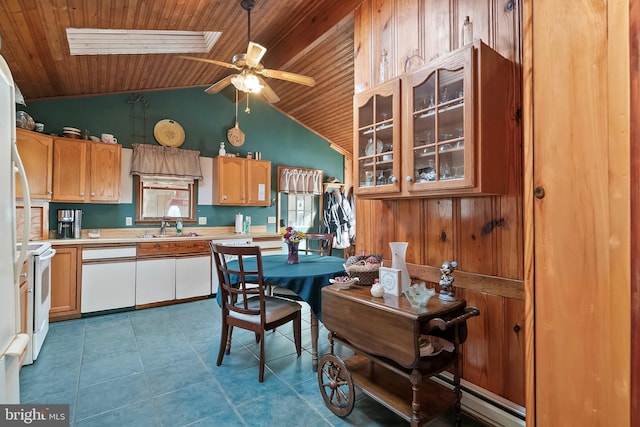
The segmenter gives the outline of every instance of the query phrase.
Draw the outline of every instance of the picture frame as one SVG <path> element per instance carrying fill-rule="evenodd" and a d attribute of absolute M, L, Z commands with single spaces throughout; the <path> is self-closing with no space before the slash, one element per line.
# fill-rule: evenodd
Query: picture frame
<path fill-rule="evenodd" d="M 385 294 L 393 295 L 398 297 L 402 295 L 401 282 L 401 270 L 393 268 L 387 267 L 380 267 L 379 272 L 379 280 L 384 290 Z"/>

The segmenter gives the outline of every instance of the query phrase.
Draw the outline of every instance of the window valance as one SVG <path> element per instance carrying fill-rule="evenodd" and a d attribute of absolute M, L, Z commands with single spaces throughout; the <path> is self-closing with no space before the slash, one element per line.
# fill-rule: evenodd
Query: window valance
<path fill-rule="evenodd" d="M 322 184 L 323 174 L 322 170 L 318 170 L 295 168 L 283 168 L 279 170 L 279 192 L 299 194 L 312 194 L 317 195 L 322 194 Z"/>
<path fill-rule="evenodd" d="M 199 157 L 200 153 L 199 151 L 181 149 L 177 148 L 134 143 L 132 146 L 133 150 L 131 168 L 131 175 L 159 176 L 178 177 L 189 177 L 195 179 L 202 179 Z"/>

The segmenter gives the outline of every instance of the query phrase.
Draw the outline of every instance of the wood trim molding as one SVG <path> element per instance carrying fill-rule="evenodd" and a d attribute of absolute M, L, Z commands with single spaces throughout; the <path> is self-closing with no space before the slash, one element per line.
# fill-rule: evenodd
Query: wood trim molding
<path fill-rule="evenodd" d="M 453 287 L 468 289 L 514 299 L 525 300 L 524 283 L 522 280 L 510 279 L 501 277 L 484 275 L 456 270 L 454 274 L 455 281 Z M 440 279 L 441 275 L 439 267 L 407 263 L 407 268 L 412 279 L 438 283 Z M 391 265 L 391 260 L 385 260 L 385 265 Z"/>
<path fill-rule="evenodd" d="M 631 412 L 630 425 L 640 425 L 640 235 L 640 195 L 637 190 L 640 186 L 640 123 L 636 120 L 630 120 L 630 188 L 637 189 L 630 194 L 631 221 L 630 244 L 630 257 L 631 263 L 630 270 L 631 330 L 631 367 L 630 392 Z M 630 92 L 630 117 L 640 117 L 640 0 L 631 0 L 629 11 Z"/>

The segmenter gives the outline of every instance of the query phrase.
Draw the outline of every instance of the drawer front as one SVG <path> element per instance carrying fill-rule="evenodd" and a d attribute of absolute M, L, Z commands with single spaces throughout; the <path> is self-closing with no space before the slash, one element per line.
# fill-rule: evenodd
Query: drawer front
<path fill-rule="evenodd" d="M 110 248 L 90 249 L 83 249 L 82 254 L 82 261 L 91 260 L 107 259 L 122 258 L 131 258 L 136 256 L 136 247 L 114 247 Z"/>
<path fill-rule="evenodd" d="M 210 252 L 209 241 L 195 240 L 194 241 L 178 242 L 173 241 L 167 242 L 161 242 L 137 243 L 137 257 L 148 257 L 171 256 L 186 254 L 205 254 Z"/>

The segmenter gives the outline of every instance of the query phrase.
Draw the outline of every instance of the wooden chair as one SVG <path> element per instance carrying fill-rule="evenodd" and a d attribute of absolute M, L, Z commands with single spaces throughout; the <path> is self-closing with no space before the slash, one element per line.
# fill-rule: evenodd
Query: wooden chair
<path fill-rule="evenodd" d="M 306 236 L 306 244 L 303 250 L 306 254 L 311 253 L 317 253 L 322 256 L 325 254 L 331 256 L 332 252 L 332 248 L 334 236 L 333 234 L 309 233 Z"/>
<path fill-rule="evenodd" d="M 263 383 L 265 359 L 264 350 L 265 332 L 292 321 L 297 355 L 301 355 L 301 305 L 295 302 L 271 296 L 265 295 L 265 284 L 263 279 L 262 260 L 259 246 L 227 246 L 210 243 L 219 281 L 219 292 L 221 292 L 222 310 L 222 327 L 217 366 L 221 365 L 225 353 L 230 354 L 233 327 L 238 327 L 252 331 L 256 334 L 256 342 L 260 344 L 260 358 L 259 381 Z M 248 262 L 254 263 L 251 258 L 255 258 L 255 269 L 249 271 L 246 267 Z M 232 268 L 228 265 L 233 262 Z"/>

